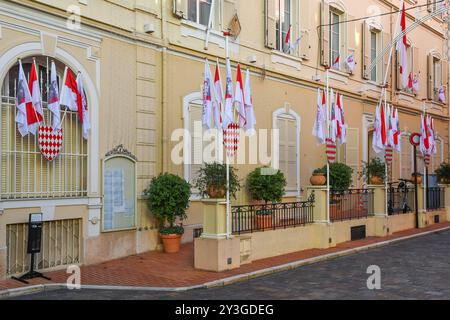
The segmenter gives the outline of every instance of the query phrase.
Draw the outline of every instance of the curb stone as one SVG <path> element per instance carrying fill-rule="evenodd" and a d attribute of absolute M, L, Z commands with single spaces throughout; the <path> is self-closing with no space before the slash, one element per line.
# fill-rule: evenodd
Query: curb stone
<path fill-rule="evenodd" d="M 442 228 L 428 231 L 399 238 L 387 240 L 359 247 L 348 249 L 310 258 L 300 260 L 243 274 L 238 275 L 213 281 L 198 285 L 183 287 L 172 288 L 164 287 L 144 287 L 122 286 L 92 285 L 81 285 L 81 289 L 98 290 L 150 291 L 171 292 L 182 292 L 200 289 L 204 289 L 221 287 L 281 272 L 296 269 L 303 266 L 314 264 L 320 262 L 328 261 L 347 256 L 357 253 L 371 250 L 404 241 L 424 236 L 431 234 L 438 233 L 450 230 L 450 226 Z M 9 298 L 25 295 L 29 295 L 49 290 L 67 289 L 67 284 L 52 283 L 50 284 L 42 284 L 5 290 L 0 292 L 0 299 Z"/>

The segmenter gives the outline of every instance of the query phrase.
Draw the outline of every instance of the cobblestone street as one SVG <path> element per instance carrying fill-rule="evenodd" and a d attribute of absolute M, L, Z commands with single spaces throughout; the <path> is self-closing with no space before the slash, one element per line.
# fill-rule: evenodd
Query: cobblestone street
<path fill-rule="evenodd" d="M 179 293 L 165 292 L 86 290 L 73 291 L 65 290 L 49 291 L 27 296 L 23 296 L 16 299 L 175 299 L 221 299 L 225 300 L 274 299 L 450 299 L 450 231 L 447 230 L 357 254 L 311 265 L 292 270 L 223 287 L 210 289 L 203 289 Z M 372 265 L 378 265 L 381 269 L 381 290 L 368 290 L 366 284 L 368 276 L 367 268 Z"/>

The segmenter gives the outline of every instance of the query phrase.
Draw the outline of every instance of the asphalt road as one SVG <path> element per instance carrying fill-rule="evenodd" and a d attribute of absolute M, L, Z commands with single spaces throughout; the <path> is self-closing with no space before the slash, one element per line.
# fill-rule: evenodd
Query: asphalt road
<path fill-rule="evenodd" d="M 450 231 L 444 231 L 356 254 L 287 271 L 219 288 L 205 289 L 177 293 L 169 292 L 86 290 L 78 290 L 74 291 L 64 290 L 48 291 L 26 296 L 17 297 L 16 299 L 50 299 L 54 300 L 81 299 L 91 300 L 96 299 L 142 299 L 151 300 L 162 299 L 193 300 L 237 300 L 308 299 L 450 299 Z M 379 266 L 381 273 L 381 290 L 368 290 L 367 285 L 367 280 L 370 275 L 367 271 L 368 267 L 374 265 Z"/>

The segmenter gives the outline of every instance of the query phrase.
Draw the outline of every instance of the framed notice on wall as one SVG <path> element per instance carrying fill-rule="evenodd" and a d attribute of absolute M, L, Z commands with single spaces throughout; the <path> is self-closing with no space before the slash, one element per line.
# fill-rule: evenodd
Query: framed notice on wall
<path fill-rule="evenodd" d="M 135 162 L 127 157 L 117 156 L 105 160 L 103 180 L 103 231 L 109 231 L 129 229 L 136 227 L 135 219 L 136 195 L 136 187 Z"/>

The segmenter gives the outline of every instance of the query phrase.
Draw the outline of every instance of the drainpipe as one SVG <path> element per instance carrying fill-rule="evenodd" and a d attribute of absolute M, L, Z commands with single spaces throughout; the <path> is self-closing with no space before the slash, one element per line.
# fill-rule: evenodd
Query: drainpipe
<path fill-rule="evenodd" d="M 167 80 L 167 45 L 168 41 L 167 36 L 167 1 L 161 1 L 161 12 L 162 10 L 161 19 L 161 35 L 163 43 L 162 49 L 161 80 L 161 113 L 162 121 L 161 132 L 162 136 L 161 153 L 162 166 L 161 168 L 162 172 L 167 172 L 169 168 L 168 161 L 168 151 L 169 147 L 167 144 L 169 143 L 167 135 L 167 87 L 168 89 Z"/>

